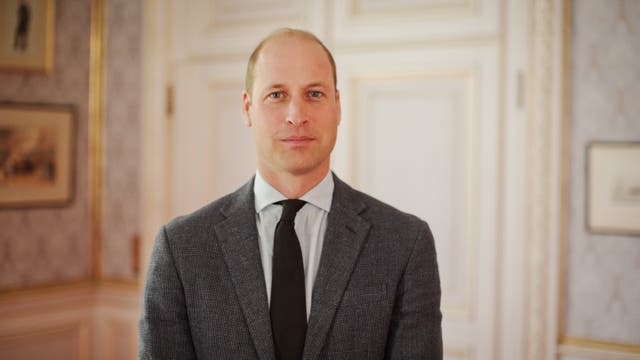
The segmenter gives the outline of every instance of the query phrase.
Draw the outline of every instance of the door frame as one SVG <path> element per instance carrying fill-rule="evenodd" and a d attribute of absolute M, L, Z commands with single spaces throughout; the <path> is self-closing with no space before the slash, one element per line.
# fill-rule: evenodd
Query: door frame
<path fill-rule="evenodd" d="M 499 330 L 492 348 L 499 359 L 554 359 L 557 354 L 561 307 L 561 244 L 566 232 L 567 196 L 567 150 L 568 136 L 567 55 L 570 47 L 567 41 L 568 0 L 501 1 L 504 12 L 502 62 L 502 96 L 501 115 L 503 124 L 500 184 L 503 191 L 499 199 L 499 229 L 500 233 L 498 307 L 496 323 Z M 173 129 L 172 104 L 172 35 L 171 0 L 144 0 L 143 5 L 143 38 L 141 148 L 141 248 L 143 270 L 147 268 L 154 238 L 159 228 L 169 220 L 172 198 L 172 133 Z M 141 271 L 141 282 L 147 275 Z"/>

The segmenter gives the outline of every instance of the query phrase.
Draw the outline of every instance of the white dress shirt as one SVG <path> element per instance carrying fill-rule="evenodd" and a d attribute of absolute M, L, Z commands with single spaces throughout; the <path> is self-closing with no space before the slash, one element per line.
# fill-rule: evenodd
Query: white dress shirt
<path fill-rule="evenodd" d="M 298 237 L 302 254 L 305 277 L 305 293 L 307 317 L 309 317 L 310 312 L 313 286 L 319 265 L 327 224 L 327 217 L 331 207 L 334 185 L 332 174 L 330 170 L 320 183 L 299 198 L 307 202 L 298 212 L 294 221 L 294 228 Z M 275 228 L 281 216 L 283 206 L 272 203 L 288 199 L 269 184 L 257 170 L 255 178 L 254 187 L 256 218 L 259 240 L 259 245 L 269 304 L 271 295 L 273 247 Z"/>

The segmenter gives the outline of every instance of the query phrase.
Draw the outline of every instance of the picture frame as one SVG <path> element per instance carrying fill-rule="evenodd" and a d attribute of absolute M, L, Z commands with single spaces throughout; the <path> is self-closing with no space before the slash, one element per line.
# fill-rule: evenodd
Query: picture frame
<path fill-rule="evenodd" d="M 587 145 L 586 190 L 587 207 L 586 218 L 587 227 L 590 232 L 605 234 L 636 235 L 640 234 L 640 142 L 593 142 Z"/>
<path fill-rule="evenodd" d="M 0 70 L 48 72 L 52 69 L 53 65 L 54 20 L 55 4 L 54 0 L 0 0 Z"/>
<path fill-rule="evenodd" d="M 0 103 L 0 208 L 51 206 L 63 206 L 71 202 L 74 194 L 75 122 L 75 109 L 68 105 L 19 104 L 18 103 Z"/>

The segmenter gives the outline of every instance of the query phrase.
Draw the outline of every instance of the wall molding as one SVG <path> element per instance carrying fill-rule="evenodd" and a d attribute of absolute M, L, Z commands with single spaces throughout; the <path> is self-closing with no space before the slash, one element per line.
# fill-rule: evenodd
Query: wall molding
<path fill-rule="evenodd" d="M 91 252 L 92 265 L 91 275 L 93 279 L 100 278 L 102 271 L 101 251 L 102 225 L 102 191 L 103 169 L 103 146 L 104 124 L 104 82 L 103 78 L 104 66 L 105 43 L 104 38 L 105 9 L 104 0 L 91 0 L 90 48 L 89 102 L 89 118 L 88 122 L 89 140 L 89 157 L 88 161 L 89 169 L 89 200 L 90 222 Z"/>
<path fill-rule="evenodd" d="M 563 355 L 577 355 L 582 351 L 592 353 L 601 356 L 605 355 L 618 356 L 626 356 L 626 358 L 640 359 L 640 344 L 627 344 L 581 338 L 562 336 L 559 341 L 560 345 L 560 349 L 559 353 Z"/>
<path fill-rule="evenodd" d="M 527 191 L 525 217 L 525 273 L 524 338 L 523 359 L 554 359 L 556 351 L 557 304 L 558 248 L 562 227 L 560 223 L 562 204 L 561 192 L 563 171 L 559 160 L 564 139 L 563 135 L 562 108 L 557 99 L 561 98 L 563 86 L 563 70 L 565 47 L 562 29 L 563 17 L 563 8 L 561 3 L 553 0 L 532 0 L 530 4 L 532 17 L 530 35 L 529 94 L 527 108 L 527 164 L 525 187 Z"/>
<path fill-rule="evenodd" d="M 68 358 L 85 359 L 90 358 L 90 324 L 88 320 L 76 317 L 62 322 L 52 322 L 45 324 L 41 323 L 34 326 L 20 324 L 13 332 L 8 335 L 0 333 L 0 357 L 16 355 L 21 358 L 46 354 L 54 358 L 58 356 L 64 356 Z M 71 353 L 63 354 L 60 349 L 64 344 L 68 346 Z M 56 345 L 46 348 L 52 341 Z M 33 344 L 38 344 L 38 347 L 34 347 Z M 6 324 L 10 326 L 14 324 Z"/>
<path fill-rule="evenodd" d="M 134 358 L 137 351 L 137 324 L 141 302 L 140 289 L 137 283 L 108 281 L 82 281 L 73 284 L 43 288 L 19 290 L 0 294 L 0 358 L 48 353 L 54 358 L 105 359 L 119 359 L 123 353 L 128 358 Z M 33 349 L 34 338 L 39 340 L 37 349 Z"/>
<path fill-rule="evenodd" d="M 351 95 L 357 104 L 367 104 L 368 108 L 354 106 L 349 117 L 350 144 L 349 149 L 349 181 L 362 187 L 367 180 L 374 177 L 375 158 L 366 154 L 372 153 L 374 148 L 373 140 L 376 129 L 371 117 L 365 114 L 381 98 L 387 99 L 392 96 L 409 99 L 413 96 L 421 95 L 424 100 L 434 95 L 445 95 L 456 101 L 466 100 L 465 104 L 471 109 L 477 102 L 477 88 L 474 84 L 478 81 L 480 70 L 470 65 L 457 68 L 435 69 L 424 69 L 418 72 L 409 71 L 392 73 L 379 73 L 375 75 L 353 74 L 348 78 Z M 474 274 L 478 260 L 477 255 L 473 250 L 477 248 L 479 229 L 476 219 L 482 211 L 477 201 L 479 190 L 474 187 L 474 183 L 480 182 L 477 153 L 473 147 L 478 140 L 479 135 L 474 132 L 480 119 L 471 111 L 460 114 L 461 123 L 467 130 L 458 134 L 458 141 L 452 148 L 460 148 L 469 147 L 465 154 L 460 156 L 469 161 L 468 165 L 462 172 L 467 180 L 462 187 L 469 190 L 463 201 L 465 210 L 470 213 L 465 217 L 468 221 L 458 246 L 464 249 L 462 254 L 451 252 L 447 261 L 439 260 L 442 277 L 442 267 L 448 264 L 451 275 L 458 270 L 462 271 L 461 281 L 453 285 L 460 290 L 454 295 L 455 301 L 450 301 L 446 295 L 442 298 L 441 309 L 445 318 L 467 321 L 477 320 L 478 294 L 478 282 Z M 430 85 L 449 81 L 448 90 L 425 87 L 421 89 L 408 85 L 419 83 Z M 406 89 L 400 90 L 394 87 L 389 88 L 384 85 L 405 83 Z M 456 81 L 457 89 L 451 86 Z M 366 162 L 365 166 L 357 166 Z"/>

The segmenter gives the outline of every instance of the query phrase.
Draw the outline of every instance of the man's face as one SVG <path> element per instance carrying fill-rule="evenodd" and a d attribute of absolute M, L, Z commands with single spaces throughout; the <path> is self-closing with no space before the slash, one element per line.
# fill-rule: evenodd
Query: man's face
<path fill-rule="evenodd" d="M 338 124 L 340 120 L 340 107 L 339 94 L 335 88 L 330 61 L 320 45 L 307 39 L 296 37 L 284 37 L 270 40 L 263 48 L 255 64 L 252 94 L 243 93 L 243 113 L 245 124 L 252 128 L 257 151 L 258 167 L 262 173 L 300 175 L 326 173 L 329 168 L 330 154 L 335 144 Z"/>

